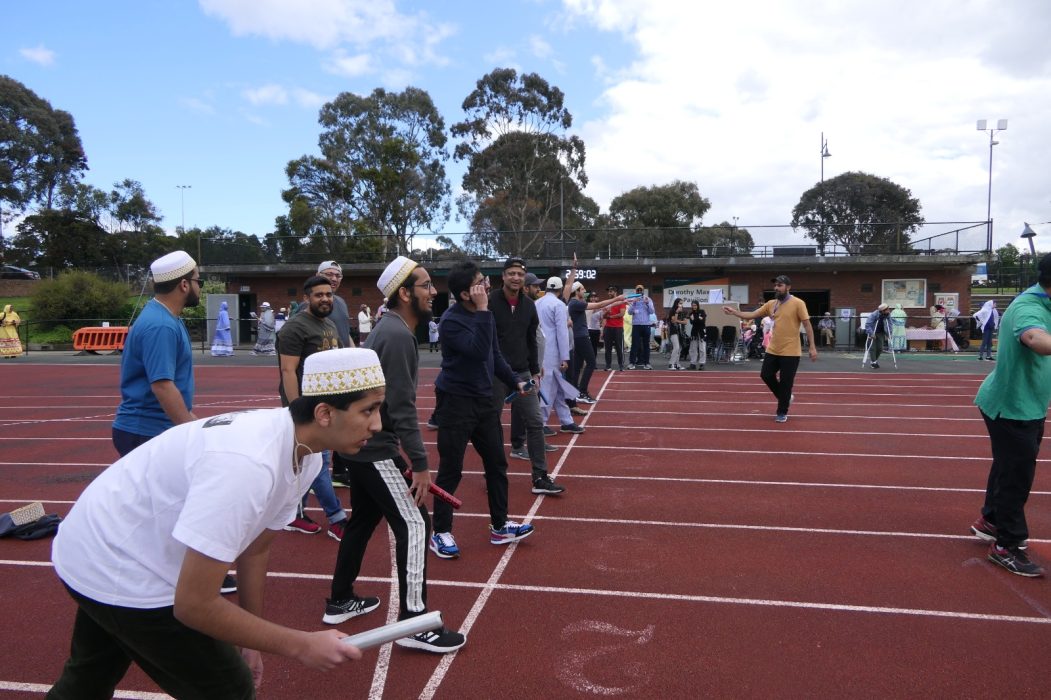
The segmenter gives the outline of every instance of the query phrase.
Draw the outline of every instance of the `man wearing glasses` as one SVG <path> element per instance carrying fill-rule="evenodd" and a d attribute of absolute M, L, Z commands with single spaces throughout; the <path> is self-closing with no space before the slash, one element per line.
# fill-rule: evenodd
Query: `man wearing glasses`
<path fill-rule="evenodd" d="M 651 370 L 650 357 L 650 347 L 652 327 L 656 320 L 655 310 L 652 300 L 645 293 L 643 285 L 636 285 L 634 292 L 642 296 L 629 303 L 627 313 L 632 319 L 632 339 L 629 357 L 629 370 L 638 368 Z"/>
<path fill-rule="evenodd" d="M 194 395 L 192 352 L 188 332 L 180 317 L 184 308 L 199 306 L 201 291 L 201 278 L 195 261 L 185 251 L 176 251 L 154 261 L 151 265 L 155 296 L 145 306 L 128 333 L 121 360 L 120 384 L 121 399 L 112 428 L 112 440 L 115 448 L 122 457 L 172 426 L 197 420 L 192 411 Z M 227 574 L 221 588 L 222 593 L 236 592 L 236 581 Z"/>

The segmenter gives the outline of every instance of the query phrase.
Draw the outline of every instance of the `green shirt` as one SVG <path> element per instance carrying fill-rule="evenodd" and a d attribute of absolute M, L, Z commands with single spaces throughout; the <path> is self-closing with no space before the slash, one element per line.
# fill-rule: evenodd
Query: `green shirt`
<path fill-rule="evenodd" d="M 988 417 L 1018 420 L 1036 420 L 1045 418 L 1051 398 L 1051 356 L 1040 355 L 1022 343 L 1019 338 L 1027 329 L 1038 328 L 1051 333 L 1051 299 L 1039 285 L 1035 285 L 1021 294 L 1010 304 L 1001 321 L 996 368 L 983 380 L 974 402 Z"/>

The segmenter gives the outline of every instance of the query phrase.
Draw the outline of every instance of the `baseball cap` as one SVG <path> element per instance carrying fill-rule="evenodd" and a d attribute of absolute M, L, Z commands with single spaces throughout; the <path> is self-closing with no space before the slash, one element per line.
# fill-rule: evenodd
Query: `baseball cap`
<path fill-rule="evenodd" d="M 563 287 L 563 283 L 561 279 L 556 276 L 552 276 L 547 281 L 546 288 L 550 290 L 561 290 Z"/>
<path fill-rule="evenodd" d="M 771 278 L 771 282 L 775 283 L 780 283 L 791 286 L 791 282 L 790 278 L 786 275 L 777 275 L 775 278 Z"/>
<path fill-rule="evenodd" d="M 512 267 L 520 267 L 524 270 L 527 268 L 523 259 L 515 256 L 511 256 L 506 259 L 503 265 L 504 270 L 510 269 Z"/>
<path fill-rule="evenodd" d="M 528 273 L 525 275 L 524 284 L 527 286 L 540 286 L 542 283 L 540 279 L 536 275 L 532 273 Z"/>
<path fill-rule="evenodd" d="M 334 260 L 328 260 L 323 262 L 319 265 L 317 269 L 317 273 L 320 274 L 326 270 L 333 268 L 341 272 L 341 268 L 339 264 Z"/>
<path fill-rule="evenodd" d="M 571 291 L 575 293 L 576 291 L 584 288 L 584 286 L 581 282 L 577 281 L 575 281 L 571 287 Z"/>

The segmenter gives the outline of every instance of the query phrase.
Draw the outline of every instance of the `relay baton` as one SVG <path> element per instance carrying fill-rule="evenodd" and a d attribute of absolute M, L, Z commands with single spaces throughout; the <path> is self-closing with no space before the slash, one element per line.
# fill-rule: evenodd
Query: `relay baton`
<path fill-rule="evenodd" d="M 353 645 L 363 650 L 378 646 L 402 638 L 441 628 L 443 623 L 440 611 L 434 611 L 362 632 L 358 634 L 342 638 L 340 642 Z"/>
<path fill-rule="evenodd" d="M 449 493 L 432 482 L 429 487 L 429 492 L 447 503 L 455 509 L 459 509 L 462 505 L 462 500 Z M 412 473 L 411 469 L 405 472 L 404 477 L 411 482 Z"/>
<path fill-rule="evenodd" d="M 644 295 L 641 293 L 634 293 L 625 296 L 625 299 L 630 300 L 638 299 L 642 297 Z"/>
<path fill-rule="evenodd" d="M 517 389 L 510 393 L 505 399 L 505 403 L 509 403 L 520 393 Z M 523 388 L 525 392 L 530 391 L 535 385 L 535 380 L 530 379 Z"/>

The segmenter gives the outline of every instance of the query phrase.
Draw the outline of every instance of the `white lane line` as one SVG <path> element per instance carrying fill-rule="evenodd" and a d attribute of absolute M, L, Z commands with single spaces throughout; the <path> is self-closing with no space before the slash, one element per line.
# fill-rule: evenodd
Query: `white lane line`
<path fill-rule="evenodd" d="M 845 453 L 778 450 L 776 454 L 782 456 L 824 457 L 841 458 L 874 458 L 900 460 L 960 460 L 989 462 L 990 458 L 986 456 L 919 455 L 909 455 L 866 453 Z M 664 447 L 651 445 L 629 446 L 585 445 L 577 445 L 580 449 L 591 450 L 615 450 L 620 452 L 641 450 L 648 452 L 654 451 L 684 453 L 707 453 L 740 455 L 744 454 L 763 455 L 770 455 L 770 451 L 764 450 L 720 449 L 716 448 L 690 448 Z M 1050 458 L 1037 461 L 1049 461 Z"/>
<path fill-rule="evenodd" d="M 387 528 L 390 562 L 390 583 L 388 591 L 388 606 L 385 624 L 390 624 L 396 622 L 400 612 L 399 585 L 396 556 L 396 541 L 393 531 L 387 522 Z M 384 692 L 386 681 L 390 667 L 393 642 L 388 642 L 380 648 L 368 696 L 369 700 L 381 700 Z"/>
<path fill-rule="evenodd" d="M 0 680 L 0 691 L 12 691 L 29 692 L 43 694 L 48 692 L 52 686 L 48 684 L 25 683 L 13 681 L 6 681 Z M 163 693 L 140 691 L 116 690 L 113 696 L 115 699 L 142 700 L 171 700 L 171 696 Z"/>

